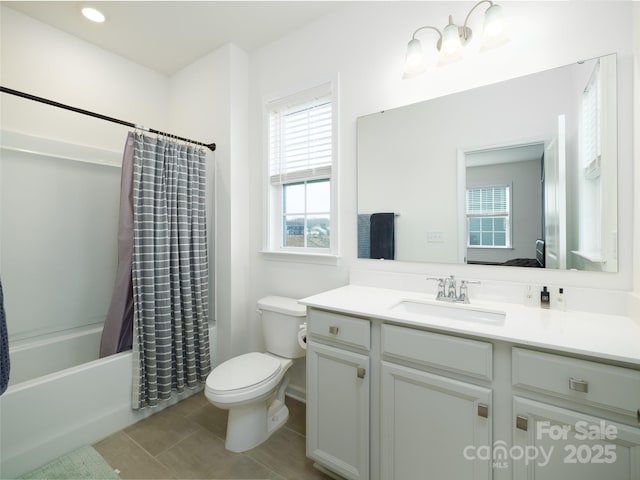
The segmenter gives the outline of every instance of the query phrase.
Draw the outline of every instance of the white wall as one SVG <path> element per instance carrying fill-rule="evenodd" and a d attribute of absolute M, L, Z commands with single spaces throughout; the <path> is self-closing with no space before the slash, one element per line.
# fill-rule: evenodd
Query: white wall
<path fill-rule="evenodd" d="M 360 116 L 539 71 L 617 51 L 620 75 L 631 75 L 630 36 L 632 17 L 638 24 L 638 5 L 631 17 L 629 2 L 509 2 L 504 6 L 512 26 L 512 40 L 506 47 L 480 55 L 470 52 L 465 60 L 411 80 L 400 80 L 405 48 L 412 32 L 421 24 L 445 24 L 449 13 L 461 22 L 470 5 L 466 2 L 375 2 L 350 4 L 248 55 L 230 44 L 168 78 L 2 7 L 2 60 L 1 80 L 3 85 L 142 124 L 217 143 L 216 162 L 218 324 L 222 358 L 261 346 L 261 327 L 254 311 L 256 300 L 267 293 L 301 297 L 348 283 L 350 267 L 388 271 L 449 273 L 480 278 L 518 281 L 516 272 L 495 267 L 479 267 L 356 260 L 356 119 Z M 339 76 L 339 140 L 340 258 L 336 266 L 269 260 L 260 254 L 263 232 L 265 159 L 263 153 L 263 97 L 284 94 L 334 79 Z M 4 95 L 0 96 L 3 128 L 121 151 L 126 129 Z M 542 272 L 540 278 L 550 283 L 627 290 L 632 289 L 632 190 L 631 101 L 619 110 L 620 271 L 616 274 L 592 274 L 581 272 Z M 294 370 L 294 385 L 303 386 L 302 362 Z M 629 95 L 632 89 L 621 82 L 620 95 Z M 640 286 L 640 263 L 636 260 L 636 284 Z M 481 15 L 474 15 L 471 26 L 481 23 Z"/>
<path fill-rule="evenodd" d="M 248 219 L 247 108 L 248 55 L 238 47 L 229 44 L 199 59 L 171 77 L 171 109 L 174 131 L 195 138 L 216 142 L 215 161 L 211 158 L 209 178 L 215 177 L 215 187 L 208 190 L 210 196 L 208 200 L 210 233 L 209 242 L 216 252 L 210 259 L 212 265 L 211 284 L 217 287 L 210 292 L 211 315 L 216 317 L 218 324 L 218 344 L 217 361 L 223 361 L 235 352 L 246 351 L 251 343 L 247 338 L 257 333 L 250 325 L 252 317 L 248 312 L 253 312 L 247 301 L 249 224 Z"/>
<path fill-rule="evenodd" d="M 357 259 L 356 120 L 360 116 L 575 62 L 580 59 L 617 52 L 621 87 L 618 93 L 630 100 L 631 38 L 631 2 L 509 2 L 503 6 L 512 28 L 512 39 L 505 47 L 481 54 L 469 53 L 463 61 L 437 69 L 426 75 L 409 80 L 401 80 L 406 45 L 415 29 L 424 24 L 446 25 L 448 13 L 461 23 L 470 5 L 466 2 L 381 2 L 354 4 L 332 12 L 315 22 L 252 53 L 250 61 L 250 161 L 252 166 L 251 185 L 251 270 L 255 280 L 249 304 L 268 292 L 299 297 L 346 284 L 350 267 L 387 271 L 459 275 L 473 278 L 520 281 L 518 270 L 492 267 L 408 263 Z M 294 91 L 336 77 L 340 77 L 339 140 L 340 255 L 339 265 L 308 265 L 292 262 L 274 262 L 260 255 L 265 195 L 263 190 L 265 161 L 263 153 L 262 99 L 276 92 Z M 614 274 L 539 271 L 528 272 L 529 280 L 571 286 L 585 286 L 625 290 L 632 289 L 632 183 L 631 102 L 627 101 L 619 109 L 619 199 L 620 241 L 619 272 Z M 471 19 L 471 26 L 477 28 L 483 17 L 478 14 Z M 426 33 L 423 44 L 433 41 Z"/>
<path fill-rule="evenodd" d="M 169 85 L 165 76 L 116 55 L 95 47 L 91 44 L 2 6 L 1 11 L 1 37 L 2 48 L 0 78 L 3 86 L 95 112 L 162 130 L 169 127 L 168 103 Z M 1 94 L 2 128 L 39 136 L 122 152 L 128 128 L 5 94 Z"/>
<path fill-rule="evenodd" d="M 252 269 L 257 280 L 253 298 L 273 290 L 295 296 L 305 295 L 345 283 L 350 266 L 394 270 L 462 273 L 484 278 L 517 279 L 517 273 L 489 267 L 421 265 L 370 261 L 356 259 L 356 120 L 359 116 L 574 62 L 578 60 L 618 51 L 621 76 L 629 75 L 631 18 L 629 3 L 511 2 L 505 8 L 512 26 L 512 41 L 504 47 L 482 54 L 471 53 L 461 62 L 437 69 L 424 76 L 402 81 L 401 76 L 405 45 L 417 25 L 425 23 L 446 23 L 448 12 L 456 18 L 465 16 L 468 5 L 456 2 L 428 2 L 404 3 L 383 2 L 351 5 L 328 14 L 316 22 L 253 53 L 251 57 L 251 160 L 255 174 L 251 179 L 253 191 L 258 192 L 252 200 L 252 228 L 256 228 L 256 235 L 252 235 L 252 251 L 257 252 L 262 244 L 260 238 L 264 200 L 262 193 L 264 158 L 262 154 L 261 101 L 263 96 L 280 91 L 293 90 L 340 74 L 340 148 L 339 152 L 341 261 L 338 266 L 301 266 L 295 263 L 272 262 L 253 252 Z M 631 286 L 631 214 L 629 202 L 621 202 L 619 215 L 621 220 L 620 245 L 621 260 L 619 273 L 601 277 L 596 274 L 569 272 L 541 272 L 546 277 L 568 285 L 604 285 L 609 288 L 629 290 Z M 620 197 L 630 199 L 631 145 L 630 109 L 622 107 L 620 113 Z"/>

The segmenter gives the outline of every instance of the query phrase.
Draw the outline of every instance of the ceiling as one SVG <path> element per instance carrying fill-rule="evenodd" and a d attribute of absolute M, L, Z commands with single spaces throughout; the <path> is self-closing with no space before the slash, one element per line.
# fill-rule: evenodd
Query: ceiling
<path fill-rule="evenodd" d="M 328 1 L 114 1 L 93 2 L 19 1 L 1 1 L 2 5 L 6 6 L 126 58 L 164 74 L 172 74 L 206 54 L 228 43 L 233 43 L 246 51 L 250 51 L 277 39 L 340 6 L 342 2 Z M 91 6 L 99 9 L 106 15 L 107 21 L 102 24 L 96 24 L 85 19 L 80 12 L 81 6 Z"/>

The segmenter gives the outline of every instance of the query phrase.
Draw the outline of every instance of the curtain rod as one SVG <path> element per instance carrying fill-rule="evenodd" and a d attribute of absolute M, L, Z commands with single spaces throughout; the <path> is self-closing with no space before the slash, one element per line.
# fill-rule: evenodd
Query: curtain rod
<path fill-rule="evenodd" d="M 177 136 L 164 132 L 121 120 L 94 112 L 67 105 L 47 99 L 8 88 L 0 85 L 0 92 L 18 96 L 24 98 L 82 114 L 134 128 L 139 129 L 155 134 L 164 135 L 174 139 L 191 143 L 200 146 L 208 147 L 211 151 L 216 151 L 216 143 L 209 144 L 192 140 L 187 138 Z"/>

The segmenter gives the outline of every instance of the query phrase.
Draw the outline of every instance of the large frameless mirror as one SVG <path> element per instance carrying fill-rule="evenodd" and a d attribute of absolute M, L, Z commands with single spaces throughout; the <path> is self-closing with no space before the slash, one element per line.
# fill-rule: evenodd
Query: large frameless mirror
<path fill-rule="evenodd" d="M 358 258 L 391 259 L 414 262 L 459 263 L 616 272 L 617 268 L 617 135 L 616 55 L 610 55 L 358 118 Z"/>

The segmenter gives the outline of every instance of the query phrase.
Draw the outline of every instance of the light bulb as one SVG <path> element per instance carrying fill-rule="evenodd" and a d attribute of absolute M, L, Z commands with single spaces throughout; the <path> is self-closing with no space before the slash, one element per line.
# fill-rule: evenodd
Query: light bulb
<path fill-rule="evenodd" d="M 486 51 L 500 46 L 505 44 L 509 41 L 510 35 L 509 26 L 503 14 L 502 7 L 499 5 L 494 4 L 486 10 L 485 15 L 482 36 L 482 42 L 481 51 Z"/>
<path fill-rule="evenodd" d="M 426 69 L 426 63 L 424 54 L 419 39 L 413 38 L 408 44 L 406 54 L 404 72 L 404 78 L 409 78 L 423 73 Z"/>
<path fill-rule="evenodd" d="M 483 32 L 487 35 L 491 37 L 495 37 L 501 34 L 505 28 L 506 24 L 502 10 L 502 6 L 494 4 L 487 9 L 485 13 L 484 27 Z"/>
<path fill-rule="evenodd" d="M 103 13 L 96 9 L 91 7 L 83 7 L 81 11 L 85 18 L 97 23 L 103 23 L 106 19 Z"/>
<path fill-rule="evenodd" d="M 450 22 L 444 29 L 442 35 L 442 43 L 441 47 L 442 51 L 448 55 L 452 55 L 462 48 L 462 45 L 460 40 L 459 31 L 458 27 L 452 23 L 452 19 L 450 16 Z"/>

